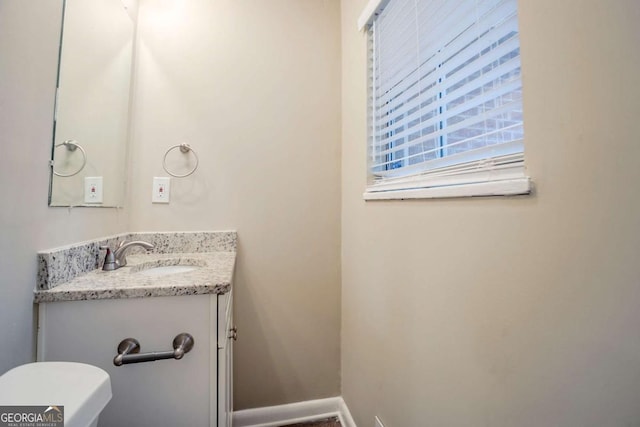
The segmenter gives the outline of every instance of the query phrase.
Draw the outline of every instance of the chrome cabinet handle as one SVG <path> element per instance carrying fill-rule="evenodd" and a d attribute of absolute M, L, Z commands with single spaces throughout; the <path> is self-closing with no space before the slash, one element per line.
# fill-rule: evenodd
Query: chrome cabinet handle
<path fill-rule="evenodd" d="M 113 360 L 114 366 L 121 366 L 125 364 L 137 363 L 169 359 L 174 359 L 179 360 L 183 358 L 185 354 L 189 352 L 194 346 L 194 339 L 189 333 L 181 333 L 174 338 L 173 343 L 173 350 L 169 351 L 157 352 L 140 353 L 140 344 L 135 338 L 128 338 L 121 341 L 117 349 L 118 353 Z"/>

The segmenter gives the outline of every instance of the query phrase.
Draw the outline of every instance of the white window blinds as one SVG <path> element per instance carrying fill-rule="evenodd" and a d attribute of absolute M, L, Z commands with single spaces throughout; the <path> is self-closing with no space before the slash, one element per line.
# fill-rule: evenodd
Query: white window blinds
<path fill-rule="evenodd" d="M 371 41 L 371 99 L 370 172 L 376 179 L 367 191 L 381 191 L 429 186 L 422 178 L 440 185 L 467 183 L 490 180 L 498 176 L 493 172 L 518 166 L 522 177 L 523 151 L 522 88 L 516 0 L 391 0 L 369 18 Z"/>

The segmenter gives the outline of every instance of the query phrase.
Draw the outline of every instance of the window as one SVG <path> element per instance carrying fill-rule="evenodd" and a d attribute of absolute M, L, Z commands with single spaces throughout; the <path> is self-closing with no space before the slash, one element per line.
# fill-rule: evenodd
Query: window
<path fill-rule="evenodd" d="M 371 179 L 364 196 L 368 199 L 443 197 L 509 194 L 527 194 L 530 190 L 529 180 L 524 174 L 524 157 L 520 53 L 516 0 L 372 0 L 358 22 L 361 27 L 367 27 L 370 38 L 370 117 L 369 172 Z"/>

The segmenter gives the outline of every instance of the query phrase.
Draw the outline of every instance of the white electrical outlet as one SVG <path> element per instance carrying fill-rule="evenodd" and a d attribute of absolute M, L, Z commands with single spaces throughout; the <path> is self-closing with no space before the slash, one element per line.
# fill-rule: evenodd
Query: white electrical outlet
<path fill-rule="evenodd" d="M 103 202 L 103 177 L 84 177 L 84 202 L 94 204 Z"/>
<path fill-rule="evenodd" d="M 170 177 L 153 177 L 152 194 L 152 203 L 169 203 L 170 199 Z"/>
<path fill-rule="evenodd" d="M 375 417 L 375 427 L 384 427 L 384 426 L 380 420 L 376 415 Z"/>

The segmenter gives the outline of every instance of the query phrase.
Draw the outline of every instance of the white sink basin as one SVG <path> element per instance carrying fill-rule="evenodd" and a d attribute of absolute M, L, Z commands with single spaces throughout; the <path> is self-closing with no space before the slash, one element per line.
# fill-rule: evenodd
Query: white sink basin
<path fill-rule="evenodd" d="M 163 276 L 166 275 L 180 273 L 184 273 L 194 271 L 202 267 L 197 266 L 184 265 L 172 265 L 168 266 L 161 266 L 149 268 L 139 271 L 138 274 L 153 277 Z"/>

